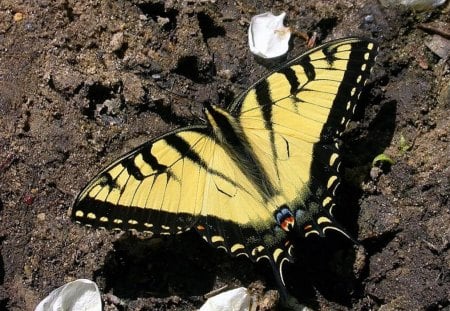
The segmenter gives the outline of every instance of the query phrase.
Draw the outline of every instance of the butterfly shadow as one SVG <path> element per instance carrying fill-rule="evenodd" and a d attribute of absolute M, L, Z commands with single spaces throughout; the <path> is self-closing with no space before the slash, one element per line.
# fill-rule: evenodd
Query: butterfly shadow
<path fill-rule="evenodd" d="M 252 279 L 256 278 L 253 274 L 255 270 L 252 266 L 251 262 L 242 258 L 232 258 L 220 250 L 213 248 L 203 241 L 199 235 L 194 232 L 187 232 L 182 235 L 171 237 L 143 239 L 127 234 L 114 243 L 113 250 L 108 253 L 103 267 L 95 272 L 94 279 L 103 287 L 105 292 L 112 292 L 117 296 L 124 299 L 134 299 L 148 297 L 155 297 L 162 298 L 174 295 L 192 300 L 197 297 L 200 301 L 202 296 L 209 292 L 215 287 L 232 284 L 241 284 L 248 285 Z"/>
<path fill-rule="evenodd" d="M 296 243 L 296 263 L 289 265 L 285 265 L 284 269 L 285 279 L 289 292 L 299 301 L 314 309 L 320 309 L 319 300 L 322 299 L 337 303 L 344 306 L 350 306 L 353 293 L 358 287 L 357 281 L 353 273 L 353 264 L 355 256 L 354 248 L 352 242 L 337 233 L 328 233 L 326 238 L 313 237 L 300 241 Z"/>

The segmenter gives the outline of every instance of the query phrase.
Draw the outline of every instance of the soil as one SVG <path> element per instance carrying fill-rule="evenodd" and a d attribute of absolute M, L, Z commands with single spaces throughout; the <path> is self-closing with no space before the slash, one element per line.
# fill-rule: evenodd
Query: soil
<path fill-rule="evenodd" d="M 355 245 L 338 235 L 304 241 L 296 254 L 297 262 L 286 267 L 289 292 L 302 304 L 314 310 L 450 310 L 450 129 L 449 4 L 423 13 L 393 5 L 394 1 L 227 1 L 147 1 L 1 0 L 0 8 L 0 310 L 30 310 L 53 289 L 78 278 L 92 279 L 100 286 L 105 310 L 195 310 L 205 301 L 204 294 L 225 285 L 250 287 L 255 294 L 259 310 L 277 309 L 276 285 L 269 266 L 230 256 L 207 245 L 194 233 L 160 239 L 150 239 L 134 234 L 124 234 L 86 228 L 73 223 L 68 214 L 77 192 L 106 164 L 133 147 L 177 127 L 203 122 L 202 106 L 205 101 L 225 107 L 240 93 L 269 70 L 256 62 L 247 45 L 247 29 L 252 16 L 266 11 L 287 12 L 287 23 L 294 32 L 289 59 L 307 49 L 302 33 L 317 35 L 317 43 L 352 35 L 375 38 L 380 44 L 380 53 L 356 115 L 343 140 L 345 176 L 336 216 L 361 245 Z M 382 152 L 395 162 L 372 167 L 372 160 Z"/>

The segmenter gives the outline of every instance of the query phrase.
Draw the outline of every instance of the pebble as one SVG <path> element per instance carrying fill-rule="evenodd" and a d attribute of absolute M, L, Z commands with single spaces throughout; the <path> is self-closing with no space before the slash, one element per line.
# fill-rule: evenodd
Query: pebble
<path fill-rule="evenodd" d="M 46 219 L 46 214 L 44 213 L 41 213 L 37 214 L 37 219 L 40 221 L 45 221 Z"/>
<path fill-rule="evenodd" d="M 372 15 L 366 15 L 364 18 L 365 22 L 368 23 L 372 23 L 374 20 L 374 16 Z"/>
<path fill-rule="evenodd" d="M 426 42 L 425 43 L 425 44 L 432 52 L 438 56 L 443 59 L 446 59 L 450 54 L 450 40 L 446 39 L 441 36 L 437 35 L 433 35 L 431 39 Z"/>
<path fill-rule="evenodd" d="M 23 20 L 24 16 L 24 14 L 20 12 L 18 12 L 14 14 L 13 19 L 15 22 L 19 22 Z"/>
<path fill-rule="evenodd" d="M 447 108 L 450 108 L 450 82 L 447 82 L 446 86 L 443 87 L 440 92 L 437 99 L 439 104 L 442 105 Z"/>
<path fill-rule="evenodd" d="M 110 42 L 110 46 L 112 51 L 115 52 L 119 51 L 123 46 L 125 42 L 123 32 L 116 32 L 112 37 Z"/>

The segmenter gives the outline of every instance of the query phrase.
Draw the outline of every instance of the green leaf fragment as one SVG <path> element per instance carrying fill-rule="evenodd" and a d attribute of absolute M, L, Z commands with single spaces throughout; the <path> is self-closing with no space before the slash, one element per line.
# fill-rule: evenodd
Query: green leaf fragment
<path fill-rule="evenodd" d="M 387 155 L 383 153 L 378 155 L 373 159 L 372 163 L 372 167 L 379 166 L 384 163 L 391 165 L 395 164 L 395 161 Z"/>

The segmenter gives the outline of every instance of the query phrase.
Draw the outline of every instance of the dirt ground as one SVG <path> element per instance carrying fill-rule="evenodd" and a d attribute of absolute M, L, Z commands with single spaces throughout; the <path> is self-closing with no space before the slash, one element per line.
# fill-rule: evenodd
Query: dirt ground
<path fill-rule="evenodd" d="M 391 5 L 392 1 L 306 1 L 149 1 L 1 0 L 0 8 L 0 310 L 30 310 L 53 289 L 78 278 L 90 278 L 99 284 L 106 310 L 194 310 L 203 304 L 205 294 L 224 285 L 250 287 L 257 296 L 260 310 L 276 309 L 276 286 L 268 266 L 230 257 L 206 244 L 194 233 L 162 239 L 145 239 L 139 236 L 89 229 L 72 223 L 67 213 L 79 190 L 106 164 L 133 147 L 173 128 L 202 122 L 202 103 L 208 101 L 224 107 L 268 70 L 256 62 L 247 47 L 247 30 L 251 16 L 267 11 L 288 13 L 287 23 L 295 33 L 289 59 L 305 50 L 306 44 L 300 33 L 317 34 L 317 43 L 352 35 L 375 38 L 380 44 L 380 53 L 356 115 L 344 138 L 345 178 L 337 217 L 362 245 L 357 246 L 337 235 L 305 241 L 297 251 L 297 263 L 287 267 L 287 282 L 291 293 L 298 301 L 314 310 L 450 310 L 450 71 L 449 62 L 450 4 L 422 13 Z M 372 160 L 381 153 L 388 154 L 396 163 L 372 169 Z"/>

